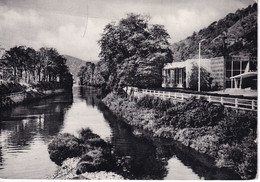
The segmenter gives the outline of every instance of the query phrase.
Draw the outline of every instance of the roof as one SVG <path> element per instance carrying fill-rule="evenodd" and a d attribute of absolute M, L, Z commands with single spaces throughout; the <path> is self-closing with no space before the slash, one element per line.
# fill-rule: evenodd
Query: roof
<path fill-rule="evenodd" d="M 166 64 L 164 67 L 164 69 L 168 69 L 181 68 L 185 68 L 186 66 L 186 62 L 174 62 L 172 63 Z"/>
<path fill-rule="evenodd" d="M 184 68 L 188 65 L 191 65 L 199 62 L 199 59 L 188 59 L 188 60 L 181 62 L 177 62 L 169 63 L 164 66 L 164 69 L 169 69 L 180 68 Z M 210 63 L 211 60 L 209 59 L 201 59 L 201 63 L 202 65 L 206 63 Z"/>
<path fill-rule="evenodd" d="M 257 76 L 257 72 L 245 72 L 247 73 L 243 73 L 232 77 L 230 77 L 230 79 L 237 78 L 246 78 L 250 77 Z"/>

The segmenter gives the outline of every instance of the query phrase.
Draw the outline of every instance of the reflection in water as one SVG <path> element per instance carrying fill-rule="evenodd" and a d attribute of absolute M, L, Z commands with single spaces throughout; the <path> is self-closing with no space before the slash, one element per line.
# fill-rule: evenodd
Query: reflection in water
<path fill-rule="evenodd" d="M 121 159 L 124 167 L 125 171 L 122 175 L 131 179 L 170 179 L 174 180 L 181 179 L 192 180 L 205 179 L 209 180 L 216 179 L 241 179 L 238 175 L 229 170 L 213 167 L 213 161 L 205 156 L 203 156 L 195 151 L 188 148 L 180 144 L 173 143 L 169 145 L 169 142 L 160 140 L 150 141 L 144 138 L 137 138 L 132 133 L 132 128 L 116 117 L 97 99 L 96 100 L 95 95 L 89 94 L 86 100 L 89 105 L 95 104 L 99 110 L 103 113 L 105 119 L 108 121 L 113 133 L 111 141 L 114 147 L 117 158 Z M 90 90 L 83 93 L 94 92 Z"/>
<path fill-rule="evenodd" d="M 155 141 L 135 137 L 132 133 L 132 128 L 117 118 L 96 98 L 97 90 L 93 88 L 73 87 L 73 94 L 66 94 L 23 105 L 16 106 L 8 110 L 0 111 L 0 178 L 43 178 L 53 173 L 57 166 L 49 159 L 47 146 L 51 139 L 59 133 L 67 132 L 76 135 L 81 128 L 89 127 L 92 131 L 111 143 L 119 164 L 124 169 L 119 173 L 131 179 L 230 179 L 230 175 L 225 171 L 209 167 L 203 163 L 203 156 L 199 161 L 200 155 L 196 154 L 192 155 L 194 152 L 176 145 L 175 144 L 167 145 L 160 141 Z"/>
<path fill-rule="evenodd" d="M 49 159 L 47 149 L 47 145 L 52 138 L 59 133 L 61 127 L 62 127 L 64 119 L 64 115 L 71 105 L 73 101 L 72 93 L 66 93 L 68 94 L 61 95 L 54 98 L 45 99 L 37 102 L 15 106 L 11 108 L 0 111 L 0 134 L 1 150 L 0 165 L 2 166 L 2 170 L 0 170 L 0 178 L 44 178 L 47 174 L 51 174 L 56 167 Z"/>

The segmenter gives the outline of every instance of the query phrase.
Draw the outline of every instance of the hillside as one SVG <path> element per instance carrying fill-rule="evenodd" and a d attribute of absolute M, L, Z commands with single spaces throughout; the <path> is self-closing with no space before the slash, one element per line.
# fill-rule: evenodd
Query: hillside
<path fill-rule="evenodd" d="M 193 58 L 198 56 L 198 45 L 200 40 L 206 39 L 201 46 L 201 54 L 207 58 L 212 57 L 216 57 L 226 55 L 233 55 L 244 54 L 255 56 L 257 55 L 257 3 L 244 9 L 238 10 L 234 13 L 230 13 L 224 18 L 219 20 L 212 23 L 207 27 L 197 32 L 183 40 L 178 42 L 171 45 L 171 49 L 173 52 L 173 61 L 183 61 L 187 59 Z"/>
<path fill-rule="evenodd" d="M 78 58 L 67 55 L 64 55 L 64 56 L 67 60 L 67 62 L 66 63 L 69 68 L 69 70 L 72 74 L 75 81 L 77 77 L 77 73 L 79 72 L 81 66 L 84 66 L 86 63 L 87 62 Z"/>

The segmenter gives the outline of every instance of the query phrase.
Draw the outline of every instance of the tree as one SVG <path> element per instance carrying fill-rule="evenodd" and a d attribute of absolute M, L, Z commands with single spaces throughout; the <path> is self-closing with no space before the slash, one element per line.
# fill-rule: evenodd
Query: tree
<path fill-rule="evenodd" d="M 29 83 L 31 80 L 31 74 L 33 78 L 33 81 L 35 81 L 35 73 L 37 61 L 36 56 L 36 52 L 32 47 L 31 49 L 30 47 L 25 50 L 25 60 L 24 64 L 25 78 L 25 82 Z"/>
<path fill-rule="evenodd" d="M 201 67 L 200 70 L 200 86 L 202 91 L 206 91 L 211 89 L 211 86 L 213 78 L 209 76 L 211 75 L 210 74 L 205 68 Z M 198 67 L 197 65 L 193 65 L 192 70 L 191 68 L 191 73 L 189 83 L 189 88 L 193 90 L 198 90 Z"/>
<path fill-rule="evenodd" d="M 86 62 L 85 66 L 82 66 L 79 71 L 77 76 L 79 77 L 80 81 L 80 85 L 90 85 L 88 86 L 94 85 L 93 81 L 95 66 L 95 64 L 91 62 Z"/>
<path fill-rule="evenodd" d="M 42 48 L 38 51 L 36 51 L 32 48 L 23 46 L 16 46 L 7 50 L 6 50 L 3 56 L 3 60 L 2 62 L 6 67 L 11 68 L 12 72 L 13 81 L 18 82 L 23 81 L 27 83 L 35 82 L 38 74 L 38 81 L 46 81 L 53 82 L 57 81 L 57 78 L 60 77 L 59 81 L 60 80 L 65 80 L 60 78 L 65 76 L 67 80 L 71 80 L 65 58 L 59 54 L 57 50 L 53 48 Z"/>
<path fill-rule="evenodd" d="M 22 72 L 24 67 L 25 53 L 25 46 L 16 46 L 12 48 L 9 49 L 11 50 L 6 50 L 2 58 L 6 60 L 5 65 L 13 69 L 13 78 L 14 82 L 19 82 L 20 78 L 21 76 L 22 78 Z"/>
<path fill-rule="evenodd" d="M 170 49 L 168 40 L 170 37 L 162 25 L 152 25 L 148 24 L 150 18 L 134 14 L 128 14 L 126 18 L 121 19 L 118 23 L 110 23 L 105 28 L 101 38 L 98 42 L 101 48 L 100 58 L 108 64 L 108 69 L 110 74 L 106 81 L 108 87 L 115 88 L 131 85 L 142 87 L 155 87 L 160 86 L 162 81 L 161 77 L 162 73 L 162 69 L 164 64 L 172 61 L 172 53 Z"/>

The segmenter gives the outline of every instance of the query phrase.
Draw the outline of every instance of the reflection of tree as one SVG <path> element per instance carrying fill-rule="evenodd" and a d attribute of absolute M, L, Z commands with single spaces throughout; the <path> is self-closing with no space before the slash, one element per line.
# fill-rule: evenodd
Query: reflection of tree
<path fill-rule="evenodd" d="M 93 108 L 98 104 L 98 100 L 96 96 L 98 91 L 99 90 L 93 87 L 81 87 L 79 88 L 80 98 L 81 98 L 85 100 L 87 105 L 89 105 L 93 107 Z"/>
<path fill-rule="evenodd" d="M 132 133 L 132 127 L 126 124 L 115 116 L 113 114 L 100 100 L 96 98 L 97 90 L 88 88 L 81 88 L 79 92 L 82 99 L 85 99 L 87 105 L 92 105 L 102 112 L 105 119 L 112 130 L 113 135 L 111 141 L 119 165 L 124 169 L 118 172 L 122 175 L 131 179 L 163 179 L 167 174 L 166 166 L 168 165 L 168 160 L 174 156 L 177 156 L 177 159 L 181 161 L 185 166 L 189 166 L 198 176 L 207 179 L 237 179 L 237 176 L 229 171 L 221 169 L 214 168 L 212 163 L 209 162 L 210 160 L 204 156 L 182 145 L 171 144 L 158 139 L 149 140 L 142 138 L 136 138 Z"/>
<path fill-rule="evenodd" d="M 100 103 L 98 107 L 103 113 L 105 118 L 109 123 L 109 124 L 112 129 L 113 133 L 112 144 L 114 147 L 116 157 L 119 159 L 119 164 L 123 167 L 124 171 L 123 171 L 122 175 L 131 179 L 162 179 L 166 176 L 167 172 L 166 168 L 167 162 L 158 157 L 156 147 L 150 142 L 143 138 L 137 138 L 132 134 L 131 129 L 128 125 L 119 120 L 115 117 L 113 115 L 109 110 L 105 108 L 105 106 Z"/>
<path fill-rule="evenodd" d="M 202 177 L 206 180 L 217 180 L 215 179 L 222 180 L 234 180 L 241 179 L 238 174 L 236 174 L 232 171 L 227 169 L 214 167 L 214 160 L 211 158 L 207 156 L 200 154 L 196 151 L 183 145 L 179 143 L 175 143 L 175 144 L 168 146 L 164 146 L 162 150 L 167 151 L 175 154 L 178 159 L 186 166 L 190 166 L 190 167 L 193 171 L 195 173 L 200 177 Z"/>
<path fill-rule="evenodd" d="M 61 127 L 63 123 L 65 113 L 72 103 L 72 94 L 64 94 L 62 95 L 26 104 L 20 105 L 4 111 L 0 113 L 1 117 L 0 124 L 0 130 L 8 132 L 8 146 L 13 146 L 19 149 L 26 149 L 35 136 L 40 134 L 44 141 L 48 142 L 51 138 L 59 132 Z"/>

